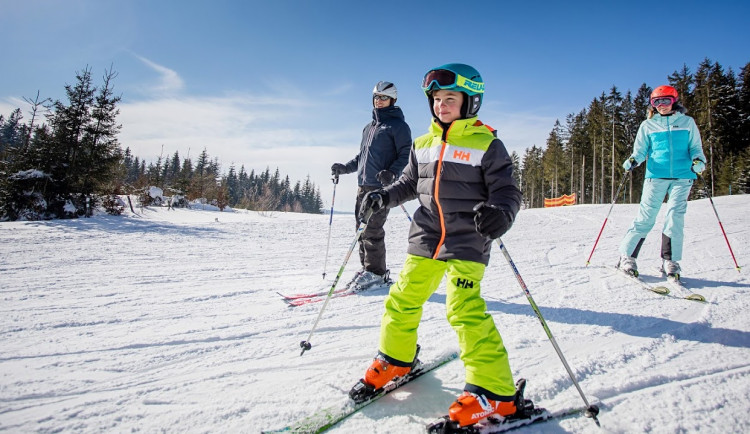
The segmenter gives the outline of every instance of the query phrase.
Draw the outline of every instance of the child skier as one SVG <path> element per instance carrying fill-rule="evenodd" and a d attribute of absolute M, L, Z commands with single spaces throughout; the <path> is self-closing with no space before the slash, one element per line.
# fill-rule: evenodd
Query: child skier
<path fill-rule="evenodd" d="M 428 133 L 415 140 L 403 176 L 393 184 L 371 192 L 363 199 L 360 215 L 396 206 L 418 197 L 420 205 L 414 214 L 409 236 L 408 255 L 397 282 L 391 288 L 385 302 L 378 354 L 350 395 L 355 402 L 363 401 L 390 382 L 405 376 L 417 365 L 417 330 L 421 317 L 423 305 L 440 284 L 444 275 L 448 275 L 446 306 L 448 320 L 458 336 L 460 355 L 466 370 L 466 383 L 463 394 L 449 407 L 449 418 L 462 427 L 472 425 L 489 417 L 501 418 L 521 414 L 522 392 L 517 393 L 503 341 L 480 293 L 480 283 L 489 260 L 492 240 L 500 237 L 510 228 L 519 209 L 522 196 L 512 176 L 513 165 L 504 144 L 495 136 L 495 131 L 478 120 L 477 114 L 482 102 L 484 83 L 478 71 L 469 65 L 453 63 L 430 70 L 424 77 L 422 87 L 427 97 L 433 118 Z"/>

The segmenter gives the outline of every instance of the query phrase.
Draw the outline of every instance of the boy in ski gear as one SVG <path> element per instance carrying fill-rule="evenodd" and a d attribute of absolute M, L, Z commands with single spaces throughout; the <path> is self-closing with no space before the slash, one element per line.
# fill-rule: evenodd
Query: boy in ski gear
<path fill-rule="evenodd" d="M 461 356 L 466 368 L 466 390 L 450 408 L 450 418 L 462 426 L 471 425 L 490 416 L 503 417 L 516 414 L 516 390 L 503 341 L 480 293 L 480 284 L 489 260 L 492 239 L 500 237 L 510 228 L 520 207 L 522 196 L 512 176 L 513 166 L 507 151 L 492 129 L 480 122 L 476 116 L 482 101 L 484 82 L 474 67 L 462 64 L 447 64 L 431 70 L 425 75 L 423 86 L 433 117 L 428 133 L 416 139 L 403 174 L 395 183 L 367 194 L 362 201 L 361 214 L 397 206 L 418 197 L 420 205 L 413 216 L 405 265 L 385 301 L 378 356 L 360 382 L 376 390 L 395 378 L 407 374 L 417 350 L 417 332 L 423 305 L 447 275 L 446 315 L 458 337 Z M 381 369 L 385 362 L 390 369 Z"/>
<path fill-rule="evenodd" d="M 687 110 L 678 102 L 678 93 L 673 86 L 663 85 L 656 88 L 651 94 L 648 118 L 641 123 L 633 146 L 633 153 L 623 164 L 623 168 L 630 170 L 647 159 L 645 180 L 638 214 L 621 242 L 619 249 L 621 255 L 618 267 L 637 275 L 636 259 L 647 234 L 653 227 L 665 196 L 668 196 L 666 218 L 662 232 L 661 256 L 663 260 L 662 269 L 667 275 L 678 278 L 681 271 L 678 261 L 682 260 L 684 219 L 689 194 L 696 176 L 704 170 L 706 158 L 703 152 L 700 134 L 693 118 L 685 114 Z"/>
<path fill-rule="evenodd" d="M 372 97 L 373 109 L 372 116 L 373 120 L 364 127 L 359 152 L 354 158 L 345 164 L 336 163 L 331 166 L 332 175 L 339 175 L 357 172 L 358 189 L 355 207 L 355 227 L 359 227 L 362 219 L 357 212 L 361 207 L 361 201 L 367 193 L 391 183 L 399 176 L 407 163 L 412 140 L 410 128 L 405 121 L 402 110 L 395 104 L 397 100 L 397 88 L 392 82 L 380 81 L 374 87 Z M 355 289 L 363 289 L 374 284 L 381 284 L 388 281 L 386 263 L 385 232 L 383 228 L 388 214 L 388 209 L 372 215 L 367 223 L 367 227 L 360 237 L 359 252 L 362 269 L 356 274 L 349 287 Z"/>

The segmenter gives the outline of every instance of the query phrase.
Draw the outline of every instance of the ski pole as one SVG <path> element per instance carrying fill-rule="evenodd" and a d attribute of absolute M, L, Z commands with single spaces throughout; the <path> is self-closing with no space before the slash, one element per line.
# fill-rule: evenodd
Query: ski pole
<path fill-rule="evenodd" d="M 412 222 L 412 219 L 409 213 L 406 209 L 402 203 L 400 206 L 403 211 L 406 215 L 407 219 L 411 222 Z"/>
<path fill-rule="evenodd" d="M 362 221 L 358 227 L 354 238 L 336 277 L 335 278 L 322 307 L 308 336 L 307 339 L 300 342 L 300 346 L 302 349 L 300 356 L 304 355 L 304 352 L 312 348 L 310 341 L 311 337 L 317 326 L 322 314 L 331 298 L 338 282 L 353 251 L 362 234 L 365 230 L 369 221 L 369 220 L 373 213 L 370 208 L 363 217 Z"/>
<path fill-rule="evenodd" d="M 705 193 L 709 199 L 710 203 L 712 207 L 725 240 L 735 265 L 736 270 L 741 273 L 741 268 L 738 264 L 727 237 L 726 233 L 724 229 L 713 201 L 708 189 L 707 184 L 704 179 L 702 175 L 699 175 L 703 184 Z"/>
<path fill-rule="evenodd" d="M 625 182 L 627 176 L 630 171 L 626 171 L 624 174 L 622 179 L 619 185 L 616 193 L 612 201 L 612 203 L 601 227 L 598 235 L 595 242 L 590 254 L 586 262 L 586 266 L 588 266 L 591 258 L 602 234 L 607 221 L 610 215 L 618 197 L 621 189 Z"/>
<path fill-rule="evenodd" d="M 532 297 L 517 268 L 511 258 L 501 239 L 499 237 L 496 241 L 507 261 L 513 271 L 531 306 L 540 322 L 572 381 L 578 391 L 586 406 L 585 416 L 591 418 L 596 422 L 597 426 L 600 426 L 597 416 L 599 412 L 599 408 L 595 405 L 590 405 L 560 349 L 538 307 Z"/>
<path fill-rule="evenodd" d="M 327 243 L 325 259 L 324 264 L 323 278 L 325 281 L 326 273 L 328 256 L 330 243 L 332 223 L 332 219 L 333 215 L 335 198 L 336 189 L 339 179 L 339 175 L 337 174 L 332 178 L 333 186 L 333 194 L 332 198 L 330 214 L 329 223 L 329 227 Z"/>

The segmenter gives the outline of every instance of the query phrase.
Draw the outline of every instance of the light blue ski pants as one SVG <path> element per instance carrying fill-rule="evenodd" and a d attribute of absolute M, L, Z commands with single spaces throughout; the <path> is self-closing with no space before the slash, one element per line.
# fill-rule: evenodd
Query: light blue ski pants
<path fill-rule="evenodd" d="M 687 208 L 687 200 L 694 181 L 690 179 L 669 179 L 647 178 L 645 180 L 638 214 L 628 230 L 620 245 L 619 250 L 621 254 L 632 256 L 639 244 L 647 235 L 654 225 L 664 199 L 668 195 L 666 216 L 662 233 L 671 239 L 671 260 L 678 261 L 682 260 L 684 218 Z"/>

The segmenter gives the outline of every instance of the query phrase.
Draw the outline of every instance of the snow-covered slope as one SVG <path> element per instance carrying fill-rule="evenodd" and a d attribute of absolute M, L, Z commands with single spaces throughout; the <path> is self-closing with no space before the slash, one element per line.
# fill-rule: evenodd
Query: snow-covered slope
<path fill-rule="evenodd" d="M 329 288 L 322 278 L 329 224 L 328 215 L 152 209 L 133 215 L 61 221 L 0 223 L 0 432 L 252 432 L 281 427 L 322 408 L 346 402 L 346 393 L 363 373 L 376 351 L 384 290 L 331 300 L 311 340 L 313 348 L 300 357 L 299 341 L 306 339 L 322 303 L 289 309 L 277 294 Z M 617 246 L 636 211 L 636 205 L 616 205 L 588 268 L 584 265 L 610 204 L 521 211 L 514 227 L 503 240 L 587 397 L 601 406 L 600 420 L 604 432 L 748 432 L 750 428 L 750 287 L 745 270 L 738 274 L 708 199 L 689 202 L 683 270 L 686 283 L 707 297 L 707 304 L 660 296 L 639 289 L 604 266 L 616 263 Z M 506 344 L 515 376 L 528 379 L 527 396 L 551 411 L 583 404 L 503 256 L 496 248 L 481 288 Z M 458 359 L 391 394 L 333 428 L 331 432 L 415 433 L 424 431 L 424 424 L 444 413 L 463 387 L 463 365 Z M 456 338 L 445 320 L 443 287 L 427 302 L 420 331 L 421 358 L 427 362 L 457 349 Z M 715 197 L 714 201 L 739 264 L 750 259 L 749 196 Z M 327 271 L 328 283 L 336 275 L 354 234 L 352 215 L 334 215 Z M 401 210 L 392 210 L 387 225 L 388 263 L 395 277 L 405 257 L 408 222 Z M 639 264 L 646 280 L 657 280 L 660 220 L 641 250 Z M 533 426 L 528 432 L 601 432 L 590 419 L 578 417 Z M 359 267 L 355 252 L 341 279 L 347 281 Z"/>

